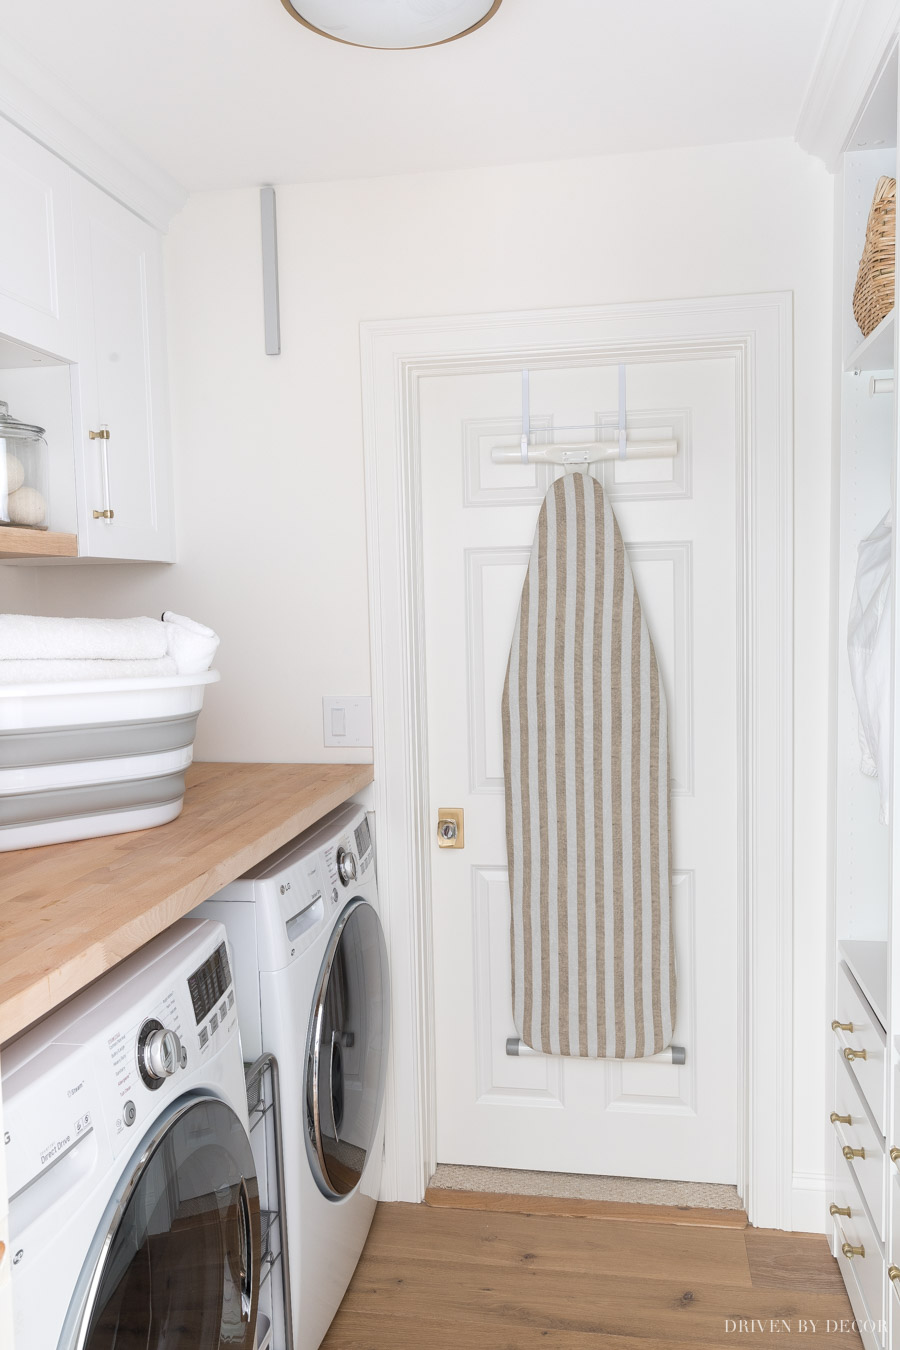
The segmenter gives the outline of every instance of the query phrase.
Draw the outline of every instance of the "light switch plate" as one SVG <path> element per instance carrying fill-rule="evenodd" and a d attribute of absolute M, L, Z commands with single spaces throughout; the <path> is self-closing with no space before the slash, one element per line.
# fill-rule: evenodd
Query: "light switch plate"
<path fill-rule="evenodd" d="M 323 698 L 324 746 L 358 746 L 371 747 L 373 743 L 371 697 L 346 697 L 328 696 Z"/>

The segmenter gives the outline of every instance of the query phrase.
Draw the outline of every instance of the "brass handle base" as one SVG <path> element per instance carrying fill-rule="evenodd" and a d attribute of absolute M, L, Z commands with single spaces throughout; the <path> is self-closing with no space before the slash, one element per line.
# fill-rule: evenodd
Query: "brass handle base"
<path fill-rule="evenodd" d="M 892 1162 L 897 1163 L 900 1161 L 900 1147 L 893 1146 L 889 1151 L 889 1155 Z"/>
<path fill-rule="evenodd" d="M 839 1216 L 852 1217 L 851 1211 L 851 1207 L 842 1207 L 833 1202 L 829 1207 L 829 1212 L 831 1216 Z"/>
<path fill-rule="evenodd" d="M 831 1029 L 836 1032 L 838 1031 L 853 1032 L 854 1028 L 852 1023 L 848 1023 L 844 1024 L 837 1020 L 833 1020 L 831 1023 Z"/>
<path fill-rule="evenodd" d="M 864 1246 L 854 1246 L 845 1240 L 842 1244 L 841 1250 L 844 1256 L 849 1260 L 856 1256 L 865 1257 L 865 1250 Z"/>
<path fill-rule="evenodd" d="M 91 430 L 88 431 L 89 438 L 93 440 L 97 439 L 108 440 L 110 439 L 110 433 L 108 429 L 102 429 L 97 431 Z"/>
<path fill-rule="evenodd" d="M 438 807 L 438 826 L 437 830 L 438 846 L 442 848 L 464 849 L 464 808 L 454 808 Z"/>
<path fill-rule="evenodd" d="M 851 1161 L 855 1158 L 865 1159 L 865 1148 L 855 1149 L 848 1145 L 843 1145 L 842 1152 L 846 1160 Z"/>
<path fill-rule="evenodd" d="M 852 1117 L 849 1115 L 842 1115 L 836 1112 L 832 1111 L 830 1115 L 830 1121 L 834 1124 L 840 1123 L 848 1125 L 852 1124 Z"/>
<path fill-rule="evenodd" d="M 114 518 L 114 511 L 110 509 L 100 511 L 93 509 L 93 519 L 108 519 L 110 520 Z"/>
<path fill-rule="evenodd" d="M 848 1047 L 843 1050 L 843 1055 L 847 1061 L 852 1061 L 858 1059 L 867 1060 L 867 1051 L 864 1049 L 856 1049 Z"/>
<path fill-rule="evenodd" d="M 900 1267 L 891 1264 L 888 1268 L 888 1275 L 891 1281 L 897 1282 L 896 1281 L 900 1280 Z"/>

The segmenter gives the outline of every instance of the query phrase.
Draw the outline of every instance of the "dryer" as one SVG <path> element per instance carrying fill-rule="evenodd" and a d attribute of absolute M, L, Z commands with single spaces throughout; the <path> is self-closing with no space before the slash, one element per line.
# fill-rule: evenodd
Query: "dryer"
<path fill-rule="evenodd" d="M 257 1312 L 260 1272 L 260 1217 L 257 1182 L 249 1139 L 245 1082 L 229 950 L 222 925 L 183 919 L 3 1049 L 2 1078 L 8 1178 L 16 1350 L 128 1350 L 137 1345 L 163 1350 L 257 1350 Z"/>
<path fill-rule="evenodd" d="M 389 990 L 386 946 L 379 916 L 373 844 L 366 810 L 352 803 L 336 811 L 193 912 L 224 922 L 235 954 L 235 976 L 243 1042 L 248 1056 L 272 1052 L 279 1064 L 285 1148 L 286 1211 L 295 1350 L 317 1350 L 337 1310 L 358 1261 L 376 1208 L 383 1160 L 383 1104 L 389 1034 Z"/>

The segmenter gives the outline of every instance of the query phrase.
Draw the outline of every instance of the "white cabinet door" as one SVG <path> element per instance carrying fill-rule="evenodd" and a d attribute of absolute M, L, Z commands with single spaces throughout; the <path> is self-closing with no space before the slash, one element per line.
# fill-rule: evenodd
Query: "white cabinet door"
<path fill-rule="evenodd" d="M 73 182 L 79 333 L 79 406 L 75 410 L 75 443 L 79 549 L 80 555 L 104 558 L 174 561 L 174 533 L 160 235 L 151 227 L 83 179 Z"/>
<path fill-rule="evenodd" d="M 71 171 L 63 162 L 4 119 L 0 117 L 0 177 L 3 207 L 0 211 L 0 334 L 65 358 L 76 358 L 75 289 L 71 202 Z"/>
<path fill-rule="evenodd" d="M 13 1335 L 11 1269 L 12 1255 L 10 1249 L 8 1214 L 8 1202 L 4 1151 L 5 1147 L 5 1136 L 3 1126 L 2 1096 L 0 1099 L 0 1345 L 7 1350 L 13 1350 Z"/>

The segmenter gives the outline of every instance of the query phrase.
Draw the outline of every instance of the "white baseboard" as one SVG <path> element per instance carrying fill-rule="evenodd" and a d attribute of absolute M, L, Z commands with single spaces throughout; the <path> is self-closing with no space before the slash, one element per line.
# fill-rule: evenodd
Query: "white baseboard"
<path fill-rule="evenodd" d="M 793 1231 L 821 1233 L 826 1233 L 826 1194 L 830 1180 L 826 1174 L 794 1172 L 792 1186 L 791 1227 Z"/>

